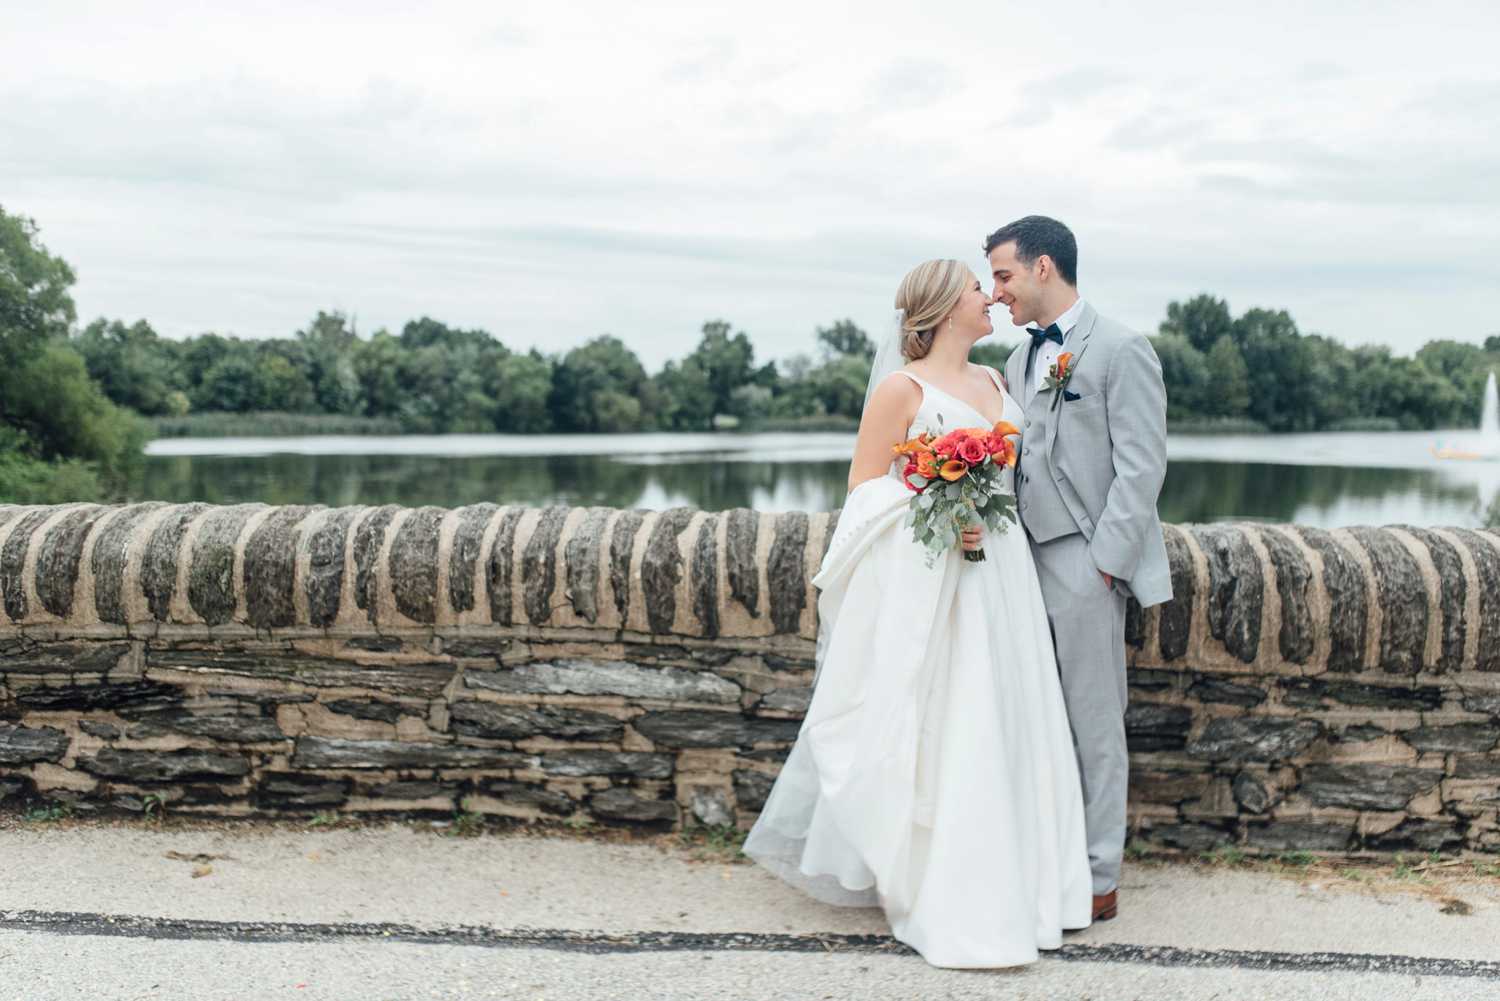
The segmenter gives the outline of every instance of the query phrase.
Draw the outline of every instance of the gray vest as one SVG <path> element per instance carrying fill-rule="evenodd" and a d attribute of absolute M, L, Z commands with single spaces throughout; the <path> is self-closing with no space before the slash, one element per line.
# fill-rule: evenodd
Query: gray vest
<path fill-rule="evenodd" d="M 1051 407 L 1052 392 L 1036 393 L 1031 382 L 1024 389 L 1025 413 L 1018 475 L 1015 488 L 1023 526 L 1034 541 L 1041 543 L 1082 531 L 1086 538 L 1091 537 L 1092 523 L 1085 528 L 1073 514 L 1085 507 L 1075 493 L 1070 501 L 1063 496 L 1068 482 L 1053 469 L 1050 443 L 1055 440 L 1058 411 Z M 1028 340 L 1021 348 L 1023 353 L 1031 348 Z"/>

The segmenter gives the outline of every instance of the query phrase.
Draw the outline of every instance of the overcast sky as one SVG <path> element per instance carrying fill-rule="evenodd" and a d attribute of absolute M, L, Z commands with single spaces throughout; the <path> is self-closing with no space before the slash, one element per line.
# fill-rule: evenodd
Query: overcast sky
<path fill-rule="evenodd" d="M 763 359 L 809 349 L 814 328 L 845 316 L 881 329 L 901 274 L 923 258 L 954 255 L 983 268 L 979 243 L 989 229 L 1033 211 L 1063 218 L 1080 237 L 1080 290 L 1106 314 L 1153 331 L 1168 301 L 1210 290 L 1239 312 L 1253 305 L 1288 308 L 1304 330 L 1411 351 L 1436 335 L 1475 341 L 1500 330 L 1500 10 L 1492 3 L 1005 3 L 546 2 L 285 4 L 115 3 L 8 4 L 0 34 L 0 206 L 36 218 L 48 247 L 75 266 L 80 317 L 143 318 L 169 337 L 211 330 L 250 337 L 287 336 L 321 308 L 354 313 L 363 334 L 422 315 L 491 331 L 512 347 L 569 348 L 605 331 L 622 337 L 652 368 L 691 349 L 703 320 L 722 316 L 750 334 Z"/>

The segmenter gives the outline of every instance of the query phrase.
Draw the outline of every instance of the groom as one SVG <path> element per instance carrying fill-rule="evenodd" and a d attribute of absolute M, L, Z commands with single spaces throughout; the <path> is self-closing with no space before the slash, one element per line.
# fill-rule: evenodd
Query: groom
<path fill-rule="evenodd" d="M 1029 335 L 1006 362 L 1007 383 L 1026 411 L 1016 482 L 1019 516 L 1029 537 L 1054 638 L 1059 670 L 1082 778 L 1095 921 L 1114 918 L 1126 827 L 1128 764 L 1124 718 L 1127 702 L 1124 639 L 1126 601 L 1131 595 L 1145 608 L 1171 599 L 1168 561 L 1156 506 L 1165 471 L 1165 393 L 1159 360 L 1147 339 L 1098 314 L 1076 291 L 1077 244 L 1072 232 L 1056 219 L 1028 215 L 989 235 L 984 247 L 994 279 L 993 299 L 1009 308 L 1013 324 L 1027 326 Z"/>

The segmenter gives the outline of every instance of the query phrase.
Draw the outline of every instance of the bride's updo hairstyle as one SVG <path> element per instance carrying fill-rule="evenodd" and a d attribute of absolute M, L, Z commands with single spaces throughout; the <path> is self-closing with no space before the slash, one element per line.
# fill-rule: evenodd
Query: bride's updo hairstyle
<path fill-rule="evenodd" d="M 901 352 L 907 360 L 914 361 L 923 357 L 930 351 L 939 326 L 974 280 L 971 270 L 958 260 L 940 259 L 923 262 L 907 274 L 900 284 L 895 299 L 895 307 L 905 313 L 901 342 Z"/>

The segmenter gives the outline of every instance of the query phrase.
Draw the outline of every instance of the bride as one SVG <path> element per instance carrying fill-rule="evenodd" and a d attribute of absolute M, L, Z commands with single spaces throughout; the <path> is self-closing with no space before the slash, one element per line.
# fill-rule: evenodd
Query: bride
<path fill-rule="evenodd" d="M 826 558 L 813 583 L 821 590 L 816 686 L 801 732 L 744 847 L 745 853 L 790 883 L 830 905 L 883 907 L 895 935 L 937 967 L 1001 967 L 1028 963 L 1061 944 L 1062 932 L 1090 924 L 1092 889 L 1079 778 L 1046 615 L 1026 536 L 1019 524 L 987 537 L 966 531 L 963 546 L 987 551 L 984 562 L 965 562 L 956 549 L 932 563 L 903 520 L 913 495 L 900 479 L 891 447 L 919 434 L 1009 422 L 1022 427 L 1024 415 L 994 370 L 967 361 L 972 345 L 992 332 L 989 298 L 972 272 L 957 260 L 934 260 L 911 270 L 897 291 L 898 327 L 875 359 L 849 477 L 850 492 Z"/>

